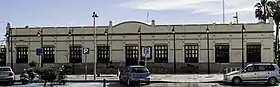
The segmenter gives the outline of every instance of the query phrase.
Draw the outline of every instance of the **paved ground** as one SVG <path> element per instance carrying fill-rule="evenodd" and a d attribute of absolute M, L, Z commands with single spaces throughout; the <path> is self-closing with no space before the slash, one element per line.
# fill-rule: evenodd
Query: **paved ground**
<path fill-rule="evenodd" d="M 280 87 L 278 86 L 267 86 L 263 84 L 250 84 L 239 86 L 232 86 L 224 84 L 214 83 L 152 83 L 149 85 L 144 85 L 144 84 L 140 87 Z M 103 87 L 103 84 L 101 83 L 68 83 L 64 85 L 55 85 L 52 87 Z M 42 87 L 43 85 L 43 83 L 32 83 L 34 84 L 22 85 L 6 86 L 0 86 L 3 87 Z M 107 86 L 105 87 L 126 87 L 128 86 L 123 86 L 117 83 L 107 83 Z M 138 87 L 136 86 L 129 86 L 132 87 Z M 51 87 L 49 84 L 47 87 Z"/>

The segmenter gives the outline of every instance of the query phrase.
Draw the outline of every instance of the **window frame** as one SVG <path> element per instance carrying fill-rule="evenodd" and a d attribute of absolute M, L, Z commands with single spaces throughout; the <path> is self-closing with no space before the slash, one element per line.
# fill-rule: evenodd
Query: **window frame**
<path fill-rule="evenodd" d="M 261 45 L 259 44 L 249 44 L 246 46 L 246 50 L 247 62 L 250 63 L 261 63 L 262 62 L 261 57 L 261 53 L 262 49 L 261 51 Z M 256 52 L 257 51 L 259 52 Z M 254 53 L 255 52 L 257 53 Z"/>
<path fill-rule="evenodd" d="M 110 46 L 97 46 L 97 63 L 109 63 L 110 61 L 110 52 L 108 51 L 110 51 L 109 47 L 110 49 Z"/>
<path fill-rule="evenodd" d="M 157 63 L 168 63 L 168 45 L 155 45 L 154 48 L 154 55 L 155 53 L 154 58 L 154 62 Z"/>
<path fill-rule="evenodd" d="M 53 46 L 44 46 L 43 49 L 42 62 L 43 63 L 55 63 L 55 47 Z"/>
<path fill-rule="evenodd" d="M 29 47 L 16 47 L 16 63 L 28 63 L 28 53 Z"/>
<path fill-rule="evenodd" d="M 184 58 L 185 56 L 184 61 L 186 63 L 199 63 L 199 45 L 188 45 L 190 44 L 184 46 Z"/>
<path fill-rule="evenodd" d="M 82 46 L 77 46 L 76 45 L 68 47 L 70 48 L 69 59 L 69 63 L 82 63 L 82 53 L 83 55 L 82 50 L 83 49 Z"/>
<path fill-rule="evenodd" d="M 216 45 L 215 46 L 215 63 L 230 63 L 230 45 L 218 44 Z"/>

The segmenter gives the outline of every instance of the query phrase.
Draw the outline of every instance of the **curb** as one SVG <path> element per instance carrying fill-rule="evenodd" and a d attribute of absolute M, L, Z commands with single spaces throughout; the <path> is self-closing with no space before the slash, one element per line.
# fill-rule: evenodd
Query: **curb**
<path fill-rule="evenodd" d="M 223 81 L 215 81 L 201 82 L 179 82 L 165 81 L 149 81 L 152 83 L 223 83 Z M 102 80 L 66 80 L 66 82 L 79 83 L 96 82 L 105 82 Z M 119 80 L 106 80 L 106 82 L 119 82 Z M 32 83 L 41 83 L 44 81 L 35 81 Z M 22 82 L 20 80 L 16 80 L 13 82 Z"/>
<path fill-rule="evenodd" d="M 222 81 L 209 81 L 207 82 L 199 82 L 202 83 L 225 83 Z"/>
<path fill-rule="evenodd" d="M 105 82 L 102 80 L 65 80 L 68 82 L 74 82 L 72 83 L 79 82 Z M 149 81 L 152 83 L 179 83 L 181 82 L 177 82 L 163 81 Z M 106 80 L 106 82 L 119 82 L 119 80 Z"/>

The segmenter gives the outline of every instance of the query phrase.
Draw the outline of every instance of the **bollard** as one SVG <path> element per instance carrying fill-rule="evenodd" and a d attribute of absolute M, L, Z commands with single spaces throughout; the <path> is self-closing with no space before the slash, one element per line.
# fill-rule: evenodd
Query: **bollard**
<path fill-rule="evenodd" d="M 138 87 L 141 87 L 141 80 L 138 80 Z"/>
<path fill-rule="evenodd" d="M 106 79 L 103 79 L 103 87 L 106 87 Z"/>
<path fill-rule="evenodd" d="M 120 72 L 118 68 L 117 70 L 117 76 L 121 75 L 120 74 Z"/>
<path fill-rule="evenodd" d="M 97 77 L 100 77 L 101 75 L 101 73 L 97 74 Z"/>

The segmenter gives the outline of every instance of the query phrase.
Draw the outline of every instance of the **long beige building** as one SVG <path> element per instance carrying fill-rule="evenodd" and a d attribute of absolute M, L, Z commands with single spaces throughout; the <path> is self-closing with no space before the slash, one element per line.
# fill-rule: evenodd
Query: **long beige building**
<path fill-rule="evenodd" d="M 242 57 L 242 24 L 192 24 L 170 25 L 157 25 L 154 19 L 150 24 L 134 21 L 129 21 L 116 24 L 110 21 L 107 26 L 96 26 L 97 30 L 97 68 L 98 72 L 102 72 L 106 71 L 106 63 L 109 62 L 115 67 L 113 71 L 125 65 L 137 64 L 140 52 L 138 50 L 140 42 L 142 46 L 148 46 L 150 53 L 147 54 L 147 58 L 148 66 L 153 73 L 169 73 L 173 71 L 174 55 L 174 39 L 175 41 L 175 46 L 176 62 L 178 73 L 184 73 L 189 66 L 188 64 L 197 65 L 199 68 L 200 73 L 206 73 L 207 69 L 208 56 L 207 54 L 208 50 L 207 45 L 209 45 L 209 60 L 212 72 L 219 72 L 226 67 L 241 67 Z M 51 66 L 65 64 L 75 64 L 75 71 L 84 71 L 83 65 L 87 62 L 89 66 L 89 72 L 92 72 L 94 59 L 94 30 L 93 26 L 58 27 L 13 27 L 8 24 L 7 27 L 7 32 L 11 34 L 7 43 L 7 64 L 11 64 L 11 54 L 10 50 L 12 44 L 13 54 L 14 71 L 21 71 L 28 66 L 27 64 L 32 61 L 40 62 L 40 58 L 36 54 L 36 49 L 43 47 L 44 53 L 41 58 L 44 66 Z M 243 34 L 244 59 L 245 63 L 260 62 L 273 62 L 274 56 L 273 42 L 274 38 L 273 21 L 269 23 L 244 23 L 245 30 Z M 85 61 L 86 57 L 82 52 L 83 48 L 89 48 L 90 52 L 87 56 L 87 61 Z M 144 52 L 141 59 L 143 61 Z M 208 27 L 209 32 L 205 31 Z M 107 35 L 104 33 L 107 29 Z M 208 38 L 209 44 L 206 43 Z M 172 31 L 174 28 L 174 34 Z"/>

